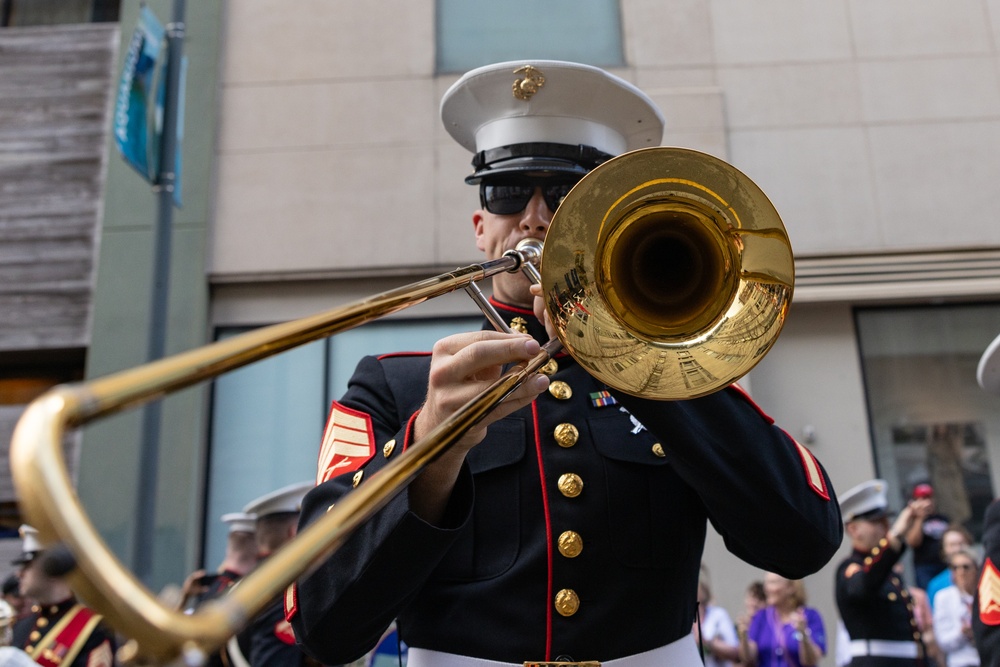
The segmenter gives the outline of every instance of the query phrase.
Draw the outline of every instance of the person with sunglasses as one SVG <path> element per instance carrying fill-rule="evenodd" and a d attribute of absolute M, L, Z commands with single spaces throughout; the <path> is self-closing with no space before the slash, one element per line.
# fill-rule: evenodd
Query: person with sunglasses
<path fill-rule="evenodd" d="M 411 667 L 500 667 L 542 664 L 693 667 L 702 663 L 691 629 L 697 610 L 697 583 L 708 521 L 725 537 L 729 550 L 755 566 L 798 579 L 823 567 L 840 545 L 843 527 L 827 474 L 813 456 L 780 429 L 736 386 L 693 401 L 655 401 L 627 395 L 595 381 L 571 356 L 561 354 L 431 465 L 286 595 L 286 614 L 305 649 L 324 663 L 351 662 L 373 647 L 395 619 Z M 464 180 L 479 188 L 480 206 L 470 217 L 477 248 L 489 259 L 497 258 L 524 239 L 544 240 L 561 198 L 594 168 L 620 153 L 661 144 L 665 120 L 650 97 L 623 79 L 592 66 L 554 61 L 518 61 L 485 66 L 463 75 L 443 96 L 440 115 L 448 133 L 473 155 L 474 172 Z M 359 488 L 511 366 L 529 359 L 550 336 L 537 288 L 520 272 L 495 275 L 490 300 L 513 333 L 485 329 L 443 338 L 427 354 L 390 354 L 361 360 L 344 397 L 333 404 L 320 451 L 317 486 L 304 498 L 302 524 L 314 522 L 354 487 Z"/>
<path fill-rule="evenodd" d="M 973 599 L 977 586 L 980 566 L 978 555 L 969 548 L 963 548 L 949 555 L 947 566 L 952 575 L 954 584 L 936 593 L 933 619 L 937 642 L 946 659 L 947 667 L 978 667 L 980 663 L 980 656 L 975 645 L 972 623 L 973 611 Z"/>

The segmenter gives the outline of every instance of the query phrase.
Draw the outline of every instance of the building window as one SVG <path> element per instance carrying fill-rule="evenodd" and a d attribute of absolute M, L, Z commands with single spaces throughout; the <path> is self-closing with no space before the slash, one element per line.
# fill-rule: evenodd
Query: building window
<path fill-rule="evenodd" d="M 480 316 L 430 320 L 384 320 L 297 348 L 226 374 L 215 380 L 212 398 L 212 418 L 205 527 L 205 567 L 214 568 L 223 560 L 227 529 L 219 520 L 223 514 L 240 510 L 250 500 L 286 485 L 315 478 L 318 453 L 323 429 L 331 402 L 343 394 L 356 365 L 362 356 L 397 351 L 429 351 L 437 340 L 449 334 L 479 328 Z M 233 328 L 218 331 L 217 339 L 234 336 L 246 330 Z"/>
<path fill-rule="evenodd" d="M 926 481 L 934 487 L 937 510 L 955 522 L 964 524 L 979 540 L 984 509 L 994 497 L 991 459 L 1000 455 L 1000 413 L 997 409 L 997 397 L 983 391 L 976 382 L 976 369 L 982 353 L 1000 331 L 1000 304 L 983 305 L 937 306 L 858 310 L 856 318 L 877 474 L 889 482 L 893 508 L 900 509 L 910 497 L 915 485 Z"/>
<path fill-rule="evenodd" d="M 58 384 L 80 381 L 83 377 L 85 353 L 83 349 L 63 350 L 0 351 L 0 450 L 0 543 L 5 538 L 18 539 L 17 529 L 22 522 L 9 464 L 9 448 L 15 426 L 29 403 Z M 64 452 L 71 477 L 75 479 L 76 469 L 76 451 L 79 445 L 79 431 L 72 431 L 64 437 Z"/>
<path fill-rule="evenodd" d="M 624 65 L 621 31 L 621 16 L 618 0 L 509 0 L 505 2 L 481 3 L 464 0 L 436 0 L 437 47 L 436 66 L 438 73 L 463 72 L 473 68 L 497 62 L 530 58 L 574 61 L 602 67 L 615 67 Z"/>

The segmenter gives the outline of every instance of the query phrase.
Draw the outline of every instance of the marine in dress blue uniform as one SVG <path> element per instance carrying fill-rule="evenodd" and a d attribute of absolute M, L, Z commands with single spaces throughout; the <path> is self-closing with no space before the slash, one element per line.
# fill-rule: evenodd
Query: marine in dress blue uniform
<path fill-rule="evenodd" d="M 982 545 L 983 543 L 984 560 L 973 604 L 973 628 L 975 644 L 980 654 L 981 664 L 985 667 L 1000 667 L 1000 568 L 1000 510 L 1000 499 L 994 499 L 987 508 L 984 516 Z"/>
<path fill-rule="evenodd" d="M 36 663 L 50 667 L 109 667 L 113 665 L 116 642 L 113 632 L 103 624 L 102 617 L 80 603 L 73 597 L 71 589 L 62 579 L 43 572 L 40 559 L 44 552 L 36 530 L 24 524 L 20 529 L 23 542 L 22 555 L 14 564 L 21 566 L 21 591 L 24 596 L 35 600 L 30 614 L 17 622 L 13 630 L 12 646 L 24 650 Z"/>
<path fill-rule="evenodd" d="M 915 520 L 909 506 L 902 511 L 891 529 L 888 522 L 887 483 L 880 479 L 863 483 L 841 494 L 841 507 L 853 548 L 851 555 L 840 564 L 836 573 L 836 597 L 838 609 L 851 642 L 852 667 L 903 667 L 924 665 L 921 635 L 914 617 L 912 600 L 904 584 L 893 569 L 905 551 L 906 543 L 902 537 Z"/>
<path fill-rule="evenodd" d="M 193 573 L 185 583 L 184 589 L 187 594 L 182 604 L 186 613 L 194 612 L 201 604 L 223 595 L 239 581 L 256 564 L 257 552 L 255 536 L 257 516 L 243 512 L 233 512 L 222 515 L 221 521 L 227 525 L 227 537 L 226 554 L 216 573 L 206 574 L 203 570 Z M 233 665 L 242 665 L 243 655 L 235 657 L 231 655 L 229 646 L 224 646 L 208 657 L 205 667 L 229 667 Z"/>
<path fill-rule="evenodd" d="M 295 636 L 284 614 L 282 601 L 279 597 L 255 617 L 234 642 L 230 641 L 228 651 L 232 654 L 239 648 L 240 659 L 252 667 L 291 667 L 317 664 L 302 652 L 295 640 Z M 312 486 L 311 481 L 290 485 L 264 495 L 250 502 L 243 509 L 243 513 L 256 516 L 256 533 L 260 562 L 293 538 L 303 496 Z"/>
<path fill-rule="evenodd" d="M 973 629 L 975 641 L 983 667 L 1000 667 L 1000 499 L 994 499 L 984 512 L 982 542 L 984 560 L 973 604 Z M 977 369 L 977 380 L 982 389 L 993 394 L 1000 394 L 1000 336 L 997 336 L 982 354 Z"/>
<path fill-rule="evenodd" d="M 697 583 L 707 524 L 710 520 L 733 553 L 758 567 L 797 579 L 816 571 L 830 559 L 842 540 L 842 522 L 826 473 L 811 452 L 791 439 L 736 386 L 696 400 L 661 402 L 624 395 L 596 381 L 570 357 L 560 354 L 550 363 L 541 394 L 520 397 L 525 406 L 490 424 L 483 439 L 466 454 L 443 509 L 432 521 L 424 520 L 411 486 L 363 525 L 332 557 L 288 592 L 285 609 L 304 648 L 323 662 L 350 662 L 371 648 L 394 619 L 410 651 L 410 664 L 470 664 L 462 656 L 518 665 L 544 661 L 618 661 L 611 665 L 641 664 L 635 656 L 679 646 L 677 666 L 701 663 L 690 633 L 696 611 Z M 550 206 L 547 184 L 576 179 L 613 154 L 661 142 L 662 117 L 650 99 L 632 86 L 594 67 L 538 61 L 495 65 L 468 73 L 447 93 L 441 107 L 445 126 L 460 143 L 475 152 L 470 183 L 532 185 L 514 218 L 521 236 L 543 237 L 547 221 L 528 220 Z M 302 525 L 315 521 L 352 488 L 363 484 L 413 443 L 420 419 L 430 409 L 436 361 L 430 353 L 367 357 L 361 361 L 343 398 L 333 404 L 320 453 L 317 486 L 303 501 Z M 549 338 L 527 299 L 512 303 L 501 298 L 513 290 L 494 279 L 494 304 L 505 321 L 542 343 Z M 479 246 L 489 257 L 503 250 L 480 226 L 494 221 L 481 210 L 474 215 Z"/>

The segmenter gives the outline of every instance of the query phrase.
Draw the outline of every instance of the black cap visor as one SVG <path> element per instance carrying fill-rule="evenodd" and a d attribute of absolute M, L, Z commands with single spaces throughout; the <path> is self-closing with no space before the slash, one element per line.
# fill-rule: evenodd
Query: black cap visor
<path fill-rule="evenodd" d="M 469 184 L 479 184 L 483 179 L 518 176 L 534 178 L 558 176 L 579 179 L 595 167 L 613 157 L 590 146 L 543 143 L 526 143 L 501 147 L 479 152 L 474 157 L 472 163 L 476 171 L 464 180 Z"/>
<path fill-rule="evenodd" d="M 874 522 L 889 518 L 890 515 L 886 508 L 877 508 L 872 510 L 852 516 L 849 520 L 850 521 L 862 520 Z"/>
<path fill-rule="evenodd" d="M 18 566 L 22 566 L 35 560 L 43 552 L 39 551 L 33 551 L 31 552 L 22 552 L 20 556 L 16 559 L 10 562 L 13 565 Z"/>

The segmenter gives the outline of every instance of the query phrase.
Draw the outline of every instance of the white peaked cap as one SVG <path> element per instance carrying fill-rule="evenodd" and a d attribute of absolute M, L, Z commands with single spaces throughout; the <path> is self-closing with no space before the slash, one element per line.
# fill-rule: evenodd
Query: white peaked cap
<path fill-rule="evenodd" d="M 860 484 L 839 495 L 842 515 L 845 523 L 858 519 L 874 519 L 886 516 L 888 505 L 887 495 L 888 485 L 884 479 L 875 479 Z"/>
<path fill-rule="evenodd" d="M 241 532 L 252 533 L 256 532 L 256 515 L 243 512 L 234 512 L 222 515 L 221 521 L 227 524 L 229 533 Z"/>
<path fill-rule="evenodd" d="M 985 390 L 992 393 L 1000 394 L 1000 336 L 997 336 L 985 350 L 980 359 L 977 370 L 977 380 L 980 386 Z"/>
<path fill-rule="evenodd" d="M 23 565 L 30 562 L 38 556 L 44 549 L 44 547 L 39 539 L 38 531 L 34 527 L 24 524 L 19 527 L 19 532 L 22 542 L 22 548 L 21 553 L 17 559 L 12 562 L 13 565 Z"/>
<path fill-rule="evenodd" d="M 44 547 L 39 540 L 39 533 L 35 528 L 26 524 L 19 526 L 19 534 L 22 540 L 22 551 L 25 553 L 31 553 L 43 551 Z"/>
<path fill-rule="evenodd" d="M 244 513 L 255 515 L 259 519 L 272 514 L 287 513 L 295 513 L 300 511 L 302 499 L 307 492 L 315 486 L 314 482 L 310 481 L 293 484 L 264 495 L 248 503 L 243 509 Z"/>
<path fill-rule="evenodd" d="M 548 60 L 525 60 L 499 63 L 477 68 L 463 75 L 442 97 L 441 116 L 446 130 L 461 145 L 476 154 L 513 145 L 543 143 L 590 147 L 604 154 L 604 159 L 632 150 L 661 145 L 665 120 L 662 113 L 648 96 L 632 84 L 599 68 L 577 63 Z M 479 177 L 491 171 L 476 164 Z M 493 161 L 486 159 L 487 166 Z"/>

